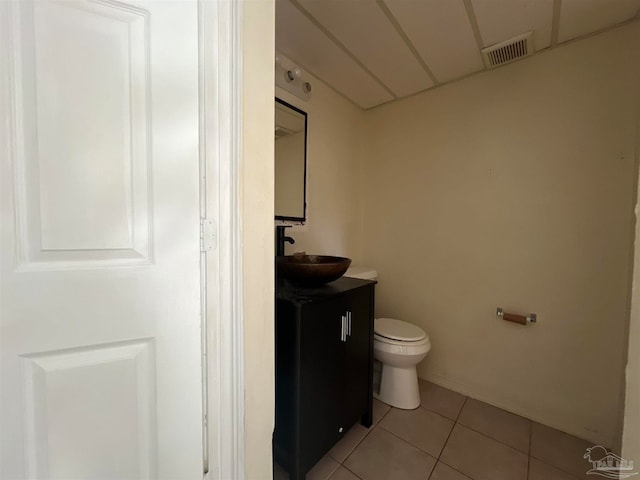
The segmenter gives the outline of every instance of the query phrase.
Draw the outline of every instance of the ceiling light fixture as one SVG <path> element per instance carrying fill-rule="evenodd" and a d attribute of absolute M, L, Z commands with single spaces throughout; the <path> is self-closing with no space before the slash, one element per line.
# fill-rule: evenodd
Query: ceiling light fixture
<path fill-rule="evenodd" d="M 310 82 L 305 79 L 304 72 L 297 66 L 280 54 L 277 54 L 275 58 L 275 84 L 279 87 L 285 90 L 299 98 L 306 101 L 310 99 L 312 87 Z"/>

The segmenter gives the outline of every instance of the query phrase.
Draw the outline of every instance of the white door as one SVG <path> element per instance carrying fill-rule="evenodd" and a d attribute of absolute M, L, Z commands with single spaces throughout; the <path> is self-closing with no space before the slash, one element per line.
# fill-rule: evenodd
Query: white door
<path fill-rule="evenodd" d="M 198 6 L 196 1 L 0 0 L 0 161 L 0 295 L 1 479 L 165 479 L 186 480 L 202 478 L 202 396 L 200 318 L 198 29 Z"/>

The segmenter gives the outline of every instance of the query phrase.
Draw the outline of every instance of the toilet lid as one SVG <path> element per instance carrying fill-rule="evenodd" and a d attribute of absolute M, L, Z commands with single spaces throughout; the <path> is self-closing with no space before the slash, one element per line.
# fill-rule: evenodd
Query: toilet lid
<path fill-rule="evenodd" d="M 427 335 L 422 329 L 417 326 L 407 322 L 390 318 L 377 318 L 375 321 L 375 325 L 374 329 L 376 334 L 390 339 L 404 341 L 418 341 L 424 339 Z"/>

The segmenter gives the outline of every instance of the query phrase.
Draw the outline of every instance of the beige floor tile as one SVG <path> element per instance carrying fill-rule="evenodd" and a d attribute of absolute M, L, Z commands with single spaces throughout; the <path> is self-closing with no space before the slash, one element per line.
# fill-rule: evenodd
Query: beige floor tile
<path fill-rule="evenodd" d="M 364 480 L 424 480 L 428 478 L 437 460 L 383 429 L 376 427 L 354 451 L 344 464 L 348 469 Z"/>
<path fill-rule="evenodd" d="M 329 456 L 325 455 L 306 475 L 306 480 L 328 480 L 332 475 L 339 467 L 339 463 Z"/>
<path fill-rule="evenodd" d="M 544 463 L 534 458 L 530 458 L 529 475 L 528 480 L 576 480 L 576 477 L 570 475 Z"/>
<path fill-rule="evenodd" d="M 477 400 L 468 398 L 462 410 L 458 419 L 459 423 L 519 450 L 528 455 L 529 451 L 530 427 L 531 422 L 527 419 Z"/>
<path fill-rule="evenodd" d="M 470 478 L 455 470 L 442 462 L 438 462 L 429 480 L 471 480 Z"/>
<path fill-rule="evenodd" d="M 499 442 L 467 428 L 457 423 L 441 455 L 440 460 L 475 480 L 527 480 L 528 456 Z"/>
<path fill-rule="evenodd" d="M 369 429 L 357 423 L 346 433 L 340 441 L 336 443 L 328 453 L 331 457 L 340 463 L 343 463 L 345 459 L 349 456 L 362 440 L 363 440 L 373 427 Z"/>
<path fill-rule="evenodd" d="M 391 408 L 390 406 L 376 399 L 373 399 L 373 425 L 377 424 L 388 412 Z"/>
<path fill-rule="evenodd" d="M 438 458 L 453 427 L 454 422 L 438 414 L 420 407 L 414 410 L 402 410 L 394 408 L 387 414 L 381 422 L 380 426 L 421 449 L 436 458 Z"/>
<path fill-rule="evenodd" d="M 354 474 L 345 468 L 341 466 L 336 470 L 336 471 L 330 478 L 330 480 L 359 480 L 359 477 L 358 477 Z"/>
<path fill-rule="evenodd" d="M 433 411 L 453 420 L 456 420 L 459 413 L 467 397 L 458 393 L 421 379 L 419 383 L 421 399 L 421 406 Z"/>
<path fill-rule="evenodd" d="M 580 478 L 593 478 L 585 474 L 592 467 L 583 457 L 587 448 L 593 446 L 591 443 L 555 429 L 534 422 L 532 423 L 531 444 L 531 456 L 574 476 Z"/>

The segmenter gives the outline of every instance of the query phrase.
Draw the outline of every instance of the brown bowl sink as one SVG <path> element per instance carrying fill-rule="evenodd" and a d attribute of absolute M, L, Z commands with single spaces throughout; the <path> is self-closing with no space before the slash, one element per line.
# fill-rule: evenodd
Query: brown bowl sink
<path fill-rule="evenodd" d="M 305 286 L 319 286 L 337 279 L 343 275 L 351 264 L 351 259 L 342 257 L 318 255 L 295 254 L 290 256 L 280 256 L 276 257 L 276 268 L 278 276 L 287 279 L 293 283 Z"/>

